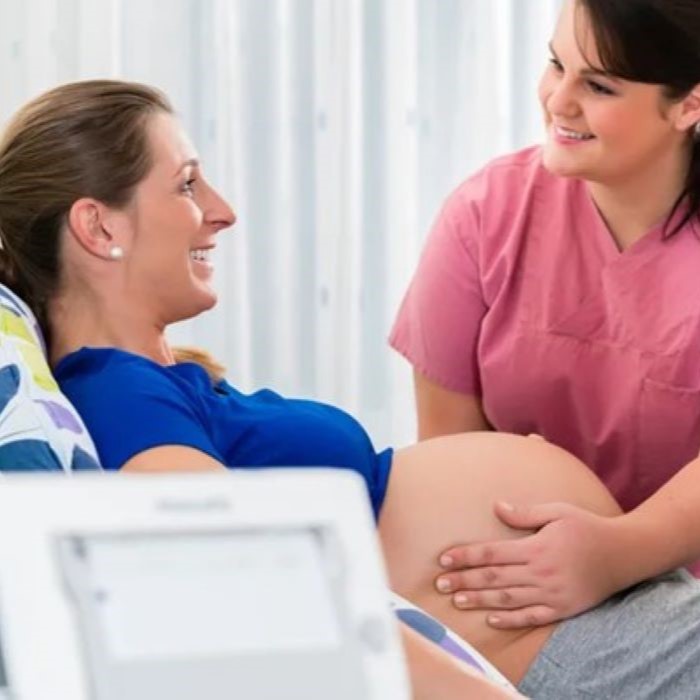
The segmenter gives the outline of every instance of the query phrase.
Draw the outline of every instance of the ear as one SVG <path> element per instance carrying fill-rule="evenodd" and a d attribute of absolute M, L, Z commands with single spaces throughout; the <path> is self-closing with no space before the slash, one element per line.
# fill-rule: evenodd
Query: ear
<path fill-rule="evenodd" d="M 693 128 L 700 122 L 700 84 L 695 86 L 679 104 L 679 108 L 675 120 L 675 126 L 680 131 L 688 131 Z"/>
<path fill-rule="evenodd" d="M 85 197 L 75 201 L 71 207 L 68 216 L 68 224 L 69 232 L 83 249 L 95 256 L 106 259 L 111 259 L 110 251 L 118 244 L 117 240 L 118 228 L 115 224 L 115 217 L 107 206 L 95 199 Z"/>

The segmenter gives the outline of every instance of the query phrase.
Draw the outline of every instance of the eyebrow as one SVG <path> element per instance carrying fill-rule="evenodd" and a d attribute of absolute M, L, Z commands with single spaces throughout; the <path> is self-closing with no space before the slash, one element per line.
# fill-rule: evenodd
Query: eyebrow
<path fill-rule="evenodd" d="M 183 163 L 175 174 L 175 176 L 179 175 L 185 168 L 190 167 L 198 167 L 200 164 L 198 158 L 190 158 Z"/>
<path fill-rule="evenodd" d="M 580 70 L 580 74 L 585 77 L 602 77 L 615 82 L 619 82 L 618 78 L 607 71 L 602 69 L 598 69 L 591 67 Z M 548 47 L 553 57 L 559 61 L 560 60 L 555 50 L 554 50 L 552 42 L 549 42 Z"/>

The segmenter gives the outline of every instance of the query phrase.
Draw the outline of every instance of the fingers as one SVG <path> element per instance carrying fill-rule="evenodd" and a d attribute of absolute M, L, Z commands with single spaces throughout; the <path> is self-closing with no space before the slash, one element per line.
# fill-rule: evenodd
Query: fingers
<path fill-rule="evenodd" d="M 483 610 L 487 609 L 500 612 L 506 610 L 516 610 L 541 604 L 542 591 L 532 585 L 531 587 L 513 587 L 498 589 L 459 591 L 452 596 L 453 605 L 460 610 L 479 609 Z"/>
<path fill-rule="evenodd" d="M 495 613 L 487 615 L 487 623 L 491 626 L 498 629 L 519 629 L 532 627 L 536 627 L 551 623 L 561 619 L 552 608 L 542 605 L 534 605 L 511 611 L 507 610 L 499 611 Z"/>
<path fill-rule="evenodd" d="M 532 505 L 516 505 L 499 500 L 494 506 L 495 513 L 500 520 L 511 527 L 517 529 L 523 529 L 536 530 L 568 513 L 567 504 L 557 503 L 547 503 Z"/>
<path fill-rule="evenodd" d="M 471 567 L 479 567 L 503 564 L 524 564 L 530 560 L 527 538 L 518 540 L 506 540 L 498 542 L 477 543 L 457 546 L 445 551 L 440 557 L 439 562 L 444 569 L 455 570 Z"/>
<path fill-rule="evenodd" d="M 525 566 L 487 566 L 441 574 L 434 583 L 439 593 L 453 593 L 460 591 L 470 595 L 478 591 L 519 587 L 527 587 L 539 583 L 530 568 Z M 540 596 L 542 595 L 540 587 Z"/>

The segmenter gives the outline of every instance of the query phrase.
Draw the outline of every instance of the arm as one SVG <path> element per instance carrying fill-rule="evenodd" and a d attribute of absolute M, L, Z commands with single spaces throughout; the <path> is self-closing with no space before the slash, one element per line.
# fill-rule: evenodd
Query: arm
<path fill-rule="evenodd" d="M 414 371 L 414 379 L 418 424 L 418 440 L 424 440 L 439 436 L 464 432 L 489 430 L 490 427 L 484 415 L 480 399 L 475 396 L 451 391 L 428 379 L 417 371 Z"/>
<path fill-rule="evenodd" d="M 483 289 L 480 259 L 480 207 L 484 195 L 480 177 L 465 183 L 447 199 L 425 243 L 418 266 L 399 310 L 389 339 L 390 345 L 413 365 L 419 425 L 419 439 L 465 431 L 489 429 L 479 402 L 480 383 L 477 348 L 482 322 L 488 308 Z"/>
<path fill-rule="evenodd" d="M 620 517 L 615 530 L 615 545 L 618 552 L 624 551 L 625 556 L 618 562 L 618 574 L 621 585 L 628 585 L 700 559 L 700 456 L 683 468 L 667 483 L 637 508 Z"/>
<path fill-rule="evenodd" d="M 567 504 L 550 503 L 528 507 L 497 504 L 496 511 L 501 520 L 514 528 L 536 530 L 535 534 L 515 542 L 489 542 L 457 547 L 442 554 L 452 560 L 438 581 L 447 580 L 450 588 L 438 583 L 438 591 L 452 593 L 457 607 L 467 609 L 482 607 L 495 609 L 488 621 L 495 626 L 506 628 L 546 623 L 578 614 L 617 592 L 638 582 L 700 558 L 700 458 L 689 463 L 658 491 L 633 511 L 615 516 L 595 514 Z M 467 602 L 461 603 L 462 595 L 467 595 Z"/>
<path fill-rule="evenodd" d="M 75 372 L 64 384 L 64 390 L 82 417 L 98 450 L 104 469 L 151 472 L 170 471 L 198 471 L 224 468 L 222 458 L 209 427 L 209 417 L 200 398 L 198 384 L 178 380 L 169 370 L 143 358 L 126 353 L 114 354 L 107 365 L 102 364 L 103 357 L 87 355 L 83 374 Z"/>
<path fill-rule="evenodd" d="M 146 450 L 135 455 L 124 464 L 120 471 L 136 473 L 188 472 L 219 471 L 226 468 L 223 464 L 197 449 L 178 445 L 165 445 Z"/>

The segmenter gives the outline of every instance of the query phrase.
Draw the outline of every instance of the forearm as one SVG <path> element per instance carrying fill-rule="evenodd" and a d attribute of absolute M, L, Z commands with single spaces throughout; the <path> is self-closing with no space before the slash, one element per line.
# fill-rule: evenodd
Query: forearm
<path fill-rule="evenodd" d="M 460 393 L 448 390 L 423 376 L 418 372 L 414 370 L 414 379 L 419 440 L 424 440 L 440 436 L 467 432 L 489 430 L 490 427 L 484 413 L 479 397 Z"/>
<path fill-rule="evenodd" d="M 409 667 L 413 700 L 463 700 L 467 698 L 478 698 L 482 700 L 512 700 L 521 696 L 498 687 L 463 663 L 448 654 L 403 624 L 401 632 Z"/>
<path fill-rule="evenodd" d="M 613 526 L 616 530 L 615 541 L 616 558 L 619 563 L 620 585 L 625 586 L 692 562 L 700 558 L 700 457 L 689 463 L 659 490 L 634 510 L 616 519 Z"/>

